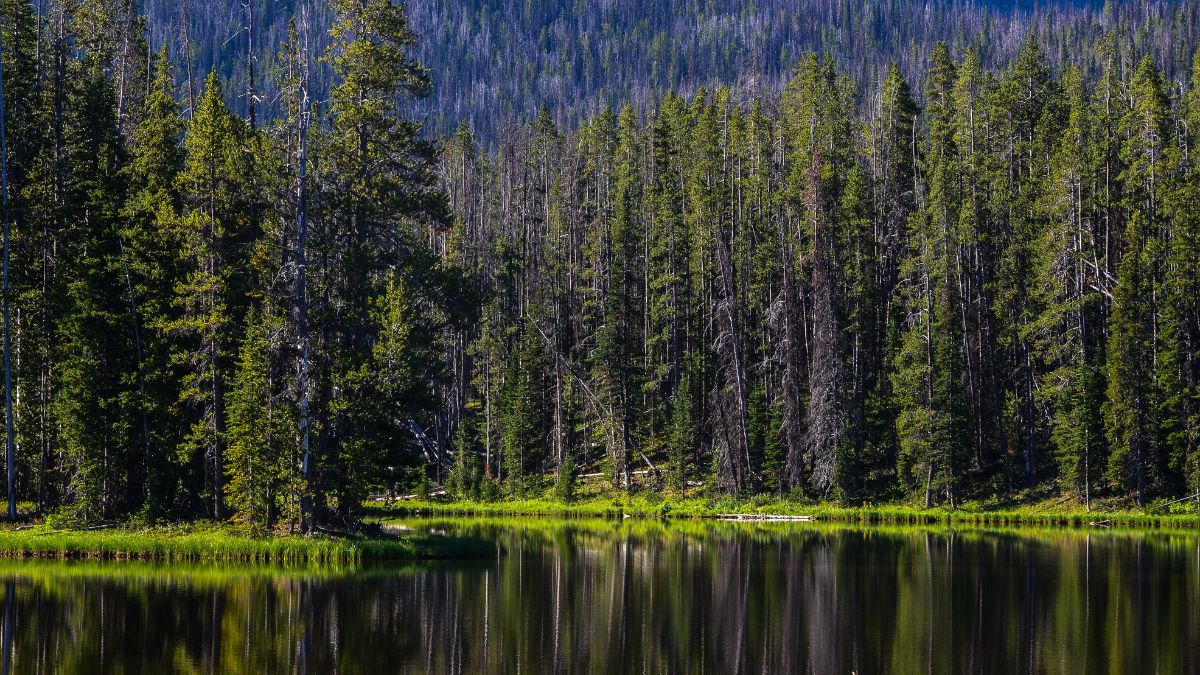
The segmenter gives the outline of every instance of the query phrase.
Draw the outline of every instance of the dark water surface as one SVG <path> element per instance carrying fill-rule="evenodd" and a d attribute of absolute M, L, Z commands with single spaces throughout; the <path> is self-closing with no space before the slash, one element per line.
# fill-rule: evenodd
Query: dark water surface
<path fill-rule="evenodd" d="M 0 583 L 3 587 L 3 668 L 12 673 L 389 673 L 394 672 L 485 673 L 591 672 L 626 673 L 1200 673 L 1200 538 L 1196 534 L 857 528 L 785 524 L 682 523 L 528 520 L 409 521 L 406 526 L 487 537 L 498 542 L 497 558 L 473 563 L 441 563 L 323 572 L 219 566 L 22 562 L 0 562 Z"/>

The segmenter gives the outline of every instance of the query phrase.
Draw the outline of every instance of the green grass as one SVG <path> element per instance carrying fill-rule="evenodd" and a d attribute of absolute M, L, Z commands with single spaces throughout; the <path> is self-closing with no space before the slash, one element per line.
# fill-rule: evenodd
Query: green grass
<path fill-rule="evenodd" d="M 307 565 L 333 565 L 380 561 L 484 557 L 494 554 L 494 546 L 480 540 L 409 533 L 376 537 L 282 536 L 252 537 L 225 526 L 177 526 L 161 528 L 128 528 L 101 530 L 68 530 L 39 525 L 25 530 L 0 529 L 0 558 L 21 558 L 144 560 L 188 562 L 210 561 Z"/>
<path fill-rule="evenodd" d="M 901 504 L 848 507 L 823 503 L 808 503 L 776 498 L 759 498 L 751 500 L 708 499 L 701 497 L 666 499 L 654 494 L 593 496 L 570 502 L 544 498 L 487 502 L 449 499 L 405 500 L 369 504 L 367 514 L 381 518 L 429 515 L 598 517 L 603 518 L 715 518 L 732 514 L 812 516 L 822 521 L 900 525 L 1059 526 L 1076 527 L 1100 524 L 1115 527 L 1162 528 L 1200 528 L 1200 514 L 1174 514 L 1124 510 L 1097 510 L 1088 512 L 1077 507 L 1040 503 L 1011 507 L 994 507 L 974 504 L 954 510 L 939 507 L 927 509 Z"/>

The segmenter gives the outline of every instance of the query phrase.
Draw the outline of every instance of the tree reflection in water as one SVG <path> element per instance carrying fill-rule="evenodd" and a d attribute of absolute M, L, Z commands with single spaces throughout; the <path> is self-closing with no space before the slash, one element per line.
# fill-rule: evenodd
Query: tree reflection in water
<path fill-rule="evenodd" d="M 1193 534 L 965 531 L 698 522 L 439 520 L 407 523 L 496 539 L 498 554 L 494 560 L 333 571 L 18 561 L 0 563 L 5 582 L 3 672 L 145 673 L 634 672 L 671 673 L 967 673 L 1200 672 L 1200 538 Z"/>

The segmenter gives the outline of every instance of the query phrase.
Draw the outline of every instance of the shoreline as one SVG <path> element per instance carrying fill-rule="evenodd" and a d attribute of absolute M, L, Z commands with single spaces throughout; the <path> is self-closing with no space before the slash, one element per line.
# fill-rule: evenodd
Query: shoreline
<path fill-rule="evenodd" d="M 1011 508 L 975 508 L 951 510 L 939 507 L 926 509 L 898 504 L 851 507 L 780 500 L 763 503 L 690 499 L 657 501 L 638 496 L 629 497 L 586 499 L 570 502 L 545 499 L 530 499 L 488 502 L 465 500 L 398 500 L 364 505 L 364 517 L 379 519 L 430 516 L 491 516 L 589 518 L 691 519 L 757 521 L 826 522 L 907 525 L 1027 526 L 1115 528 L 1200 529 L 1200 513 L 1163 514 L 1124 510 L 1081 510 L 1034 505 Z"/>
<path fill-rule="evenodd" d="M 363 507 L 363 519 L 383 524 L 390 519 L 433 517 L 511 517 L 561 519 L 720 521 L 813 524 L 1035 528 L 1081 528 L 1099 530 L 1155 529 L 1177 531 L 1200 531 L 1200 514 L 1160 514 L 1120 510 L 1097 510 L 1089 512 L 1043 504 L 1006 509 L 972 508 L 952 511 L 942 508 L 924 509 L 898 504 L 851 507 L 780 500 L 714 501 L 698 498 L 667 500 L 638 496 L 596 497 L 567 502 L 551 499 L 529 499 L 488 502 L 444 499 L 373 502 Z M 230 563 L 324 567 L 352 566 L 366 563 L 447 560 L 477 560 L 495 556 L 495 544 L 487 540 L 385 529 L 378 534 L 348 536 L 250 535 L 229 525 L 193 523 L 150 527 L 122 526 L 95 530 L 58 529 L 42 524 L 16 528 L 0 525 L 0 560 L 60 560 L 149 561 L 175 563 Z"/>
<path fill-rule="evenodd" d="M 326 566 L 355 565 L 370 562 L 400 562 L 425 560 L 478 559 L 495 554 L 492 543 L 476 539 L 410 533 L 375 536 L 348 537 L 281 535 L 250 536 L 227 526 L 205 524 L 201 526 L 127 527 L 99 530 L 56 529 L 41 525 L 19 530 L 10 528 L 0 529 L 0 559 L 99 560 L 128 560 L 174 562 L 216 562 Z"/>

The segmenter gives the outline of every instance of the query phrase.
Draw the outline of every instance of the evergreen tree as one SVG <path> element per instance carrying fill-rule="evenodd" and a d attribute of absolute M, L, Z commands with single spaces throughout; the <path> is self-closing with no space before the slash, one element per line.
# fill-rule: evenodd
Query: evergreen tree
<path fill-rule="evenodd" d="M 426 69 L 408 54 L 417 41 L 403 7 L 386 0 L 338 0 L 333 4 L 336 18 L 326 59 L 338 81 L 332 91 L 327 131 L 316 150 L 320 160 L 320 213 L 313 213 L 311 259 L 322 263 L 310 271 L 314 295 L 323 299 L 311 320 L 323 353 L 314 368 L 313 422 L 323 429 L 313 453 L 312 482 L 308 488 L 319 512 L 333 508 L 343 517 L 350 517 L 367 486 L 380 479 L 370 473 L 387 454 L 397 451 L 402 432 L 397 423 L 407 422 L 419 445 L 432 452 L 418 422 L 401 417 L 379 418 L 379 424 L 362 424 L 355 406 L 367 400 L 375 383 L 368 377 L 385 322 L 373 316 L 378 308 L 389 306 L 388 287 L 397 273 L 424 295 L 438 301 L 444 295 L 434 258 L 416 236 L 424 226 L 440 227 L 447 221 L 445 196 L 436 190 L 431 145 L 419 139 L 420 124 L 403 118 L 404 102 L 427 94 L 431 86 Z M 415 370 L 425 378 L 427 369 Z"/>
<path fill-rule="evenodd" d="M 296 439 L 295 410 L 278 404 L 281 392 L 280 384 L 273 375 L 270 359 L 269 333 L 281 330 L 282 322 L 263 316 L 259 311 L 251 311 L 247 319 L 248 324 L 227 398 L 228 424 L 228 441 L 224 466 L 228 479 L 224 486 L 226 502 L 234 511 L 233 519 L 255 530 L 270 530 L 279 519 L 290 520 L 295 512 L 292 496 L 297 490 L 298 476 L 288 445 Z"/>
<path fill-rule="evenodd" d="M 141 484 L 141 493 L 130 506 L 141 503 L 151 517 L 162 516 L 185 505 L 176 502 L 180 493 L 180 473 L 174 450 L 179 439 L 173 407 L 178 399 L 181 374 L 171 362 L 170 324 L 177 315 L 172 295 L 180 279 L 181 259 L 176 252 L 174 236 L 181 200 L 177 178 L 183 166 L 182 134 L 183 122 L 174 98 L 175 88 L 170 62 L 164 49 L 155 60 L 154 78 L 139 121 L 132 133 L 131 158 L 126 170 L 128 184 L 133 187 L 121 213 L 124 225 L 120 231 L 126 298 L 130 315 L 136 359 L 136 434 L 140 450 L 141 473 L 131 477 L 131 494 Z"/>
<path fill-rule="evenodd" d="M 685 378 L 676 389 L 671 402 L 671 416 L 668 443 L 668 475 L 670 485 L 677 495 L 685 495 L 688 485 L 690 472 L 688 466 L 689 458 L 694 457 L 697 450 L 698 442 L 690 378 Z"/>
<path fill-rule="evenodd" d="M 543 468 L 542 460 L 547 438 L 547 411 L 545 399 L 544 356 L 540 337 L 535 329 L 524 322 L 520 329 L 516 350 L 511 358 L 506 374 L 504 402 L 502 414 L 505 482 L 510 494 L 519 496 L 536 487 Z"/>
<path fill-rule="evenodd" d="M 727 496 L 760 491 L 853 502 L 906 496 L 926 504 L 1027 497 L 1052 489 L 1090 504 L 1096 494 L 1167 502 L 1200 489 L 1200 286 L 1199 55 L 1188 87 L 1177 43 L 1192 18 L 1131 32 L 1119 9 L 1105 15 L 1107 35 L 1087 45 L 1048 25 L 999 44 L 990 25 L 952 40 L 966 49 L 957 63 L 944 42 L 925 55 L 923 39 L 886 69 L 877 58 L 804 55 L 780 97 L 722 87 L 608 108 L 579 121 L 549 100 L 531 121 L 477 136 L 465 127 L 443 144 L 414 120 L 432 86 L 404 8 L 389 0 L 336 0 L 329 36 L 307 35 L 301 18 L 262 77 L 218 66 L 182 121 L 167 51 L 151 57 L 134 3 L 85 0 L 55 4 L 39 16 L 28 3 L 0 0 L 12 234 L 8 300 L 12 308 L 13 497 L 89 522 L 210 516 L 265 530 L 354 522 L 365 497 L 443 482 L 452 494 L 484 497 L 547 490 L 570 499 L 581 471 L 607 473 L 618 488 L 633 488 L 636 464 L 667 468 L 667 488 L 684 495 L 696 480 Z M 327 50 L 324 69 L 308 73 L 307 39 Z M 925 88 L 919 110 L 905 76 Z M 1151 54 L 1127 72 L 1130 54 Z"/>
<path fill-rule="evenodd" d="M 641 323 L 642 276 L 639 269 L 641 249 L 641 155 L 638 122 L 632 107 L 626 106 L 621 112 L 617 125 L 617 143 L 614 160 L 613 211 L 610 227 L 602 315 L 596 338 L 596 362 L 608 418 L 603 422 L 611 427 L 606 435 L 613 445 L 609 448 L 613 463 L 613 482 L 628 488 L 630 484 L 630 463 L 636 438 L 634 426 L 640 416 L 635 405 L 641 376 L 638 372 Z"/>
<path fill-rule="evenodd" d="M 1004 112 L 1000 121 L 1004 142 L 1012 148 L 1007 154 L 1007 179 L 996 181 L 998 205 L 996 213 L 1002 224 L 998 231 L 994 311 L 1001 318 L 997 339 L 1006 378 L 1001 384 L 1006 396 L 1004 426 L 1012 433 L 1008 441 L 1021 449 L 1023 478 L 1027 484 L 1032 483 L 1039 465 L 1038 449 L 1043 439 L 1039 431 L 1035 391 L 1037 375 L 1033 365 L 1034 346 L 1029 338 L 1031 325 L 1039 312 L 1030 289 L 1033 272 L 1034 247 L 1041 224 L 1037 208 L 1048 171 L 1047 166 L 1054 142 L 1058 138 L 1057 115 L 1049 114 L 1058 96 L 1046 58 L 1035 36 L 1029 35 L 1002 81 L 996 99 Z"/>
<path fill-rule="evenodd" d="M 962 479 L 961 454 L 967 446 L 962 346 L 957 228 L 959 196 L 953 177 L 959 172 L 954 141 L 953 98 L 956 70 L 944 43 L 932 52 L 927 94 L 929 142 L 926 158 L 927 190 L 922 207 L 910 220 L 912 251 L 901 272 L 908 279 L 908 312 L 893 372 L 893 388 L 898 397 L 897 431 L 899 438 L 898 471 L 902 486 L 911 493 L 923 488 L 925 504 L 929 504 L 935 494 L 943 494 L 952 506 Z"/>
<path fill-rule="evenodd" d="M 1168 207 L 1172 213 L 1174 223 L 1167 255 L 1164 289 L 1167 295 L 1163 329 L 1164 354 L 1160 361 L 1161 378 L 1167 391 L 1164 400 L 1169 428 L 1168 442 L 1174 466 L 1181 472 L 1188 490 L 1200 492 L 1200 212 L 1193 206 L 1200 202 L 1200 125 L 1200 49 L 1197 49 L 1193 64 L 1191 87 L 1185 99 L 1183 134 L 1178 143 L 1181 148 L 1179 182 Z"/>
<path fill-rule="evenodd" d="M 450 494 L 463 498 L 478 499 L 481 495 L 481 483 L 484 478 L 480 465 L 480 460 L 478 425 L 476 421 L 478 402 L 474 401 L 469 404 L 456 430 L 454 441 L 454 459 L 453 466 L 447 479 L 447 489 Z"/>
<path fill-rule="evenodd" d="M 1126 166 L 1121 175 L 1126 190 L 1124 203 L 1128 215 L 1110 316 L 1107 370 L 1108 378 L 1108 399 L 1105 404 L 1105 421 L 1111 447 L 1108 475 L 1113 482 L 1134 491 L 1140 506 L 1162 476 L 1159 406 L 1163 390 L 1155 366 L 1159 344 L 1159 304 L 1165 220 L 1164 198 L 1171 162 L 1168 150 L 1171 128 L 1169 107 L 1160 72 L 1148 57 L 1140 63 L 1131 83 L 1129 106 L 1121 121 L 1121 158 Z"/>
<path fill-rule="evenodd" d="M 126 156 L 116 128 L 115 103 L 111 84 L 91 59 L 80 65 L 78 87 L 72 93 L 64 132 L 71 180 L 67 185 L 67 250 L 63 251 L 66 308 L 57 323 L 56 374 L 58 392 L 52 410 L 61 438 L 61 451 L 68 466 L 67 488 L 77 514 L 87 522 L 110 519 L 127 509 L 129 475 L 139 469 L 129 465 L 137 456 L 132 450 L 132 421 L 128 415 L 134 362 L 130 348 L 129 316 L 121 300 L 120 251 L 117 218 L 125 191 L 120 172 Z"/>
<path fill-rule="evenodd" d="M 1063 84 L 1069 111 L 1067 124 L 1053 162 L 1053 181 L 1046 187 L 1045 206 L 1049 221 L 1035 252 L 1036 277 L 1032 289 L 1043 312 L 1032 326 L 1036 347 L 1047 369 L 1041 380 L 1040 396 L 1051 411 L 1050 438 L 1055 448 L 1060 478 L 1069 489 L 1081 495 L 1090 509 L 1091 495 L 1103 467 L 1103 431 L 1101 424 L 1102 379 L 1099 371 L 1101 330 L 1098 313 L 1101 297 L 1088 282 L 1091 274 L 1086 264 L 1097 257 L 1092 235 L 1095 210 L 1089 177 L 1095 169 L 1095 154 L 1092 149 L 1091 107 L 1080 69 L 1071 69 L 1064 77 Z"/>
<path fill-rule="evenodd" d="M 185 161 L 178 178 L 184 209 L 175 229 L 175 244 L 185 260 L 174 300 L 178 314 L 167 327 L 176 338 L 172 361 L 186 369 L 179 400 L 187 409 L 188 433 L 179 446 L 179 455 L 199 469 L 205 511 L 215 518 L 224 519 L 223 461 L 226 429 L 225 397 L 235 349 L 247 302 L 249 244 L 258 234 L 253 145 L 242 120 L 226 108 L 217 74 L 211 72 L 184 137 Z"/>

